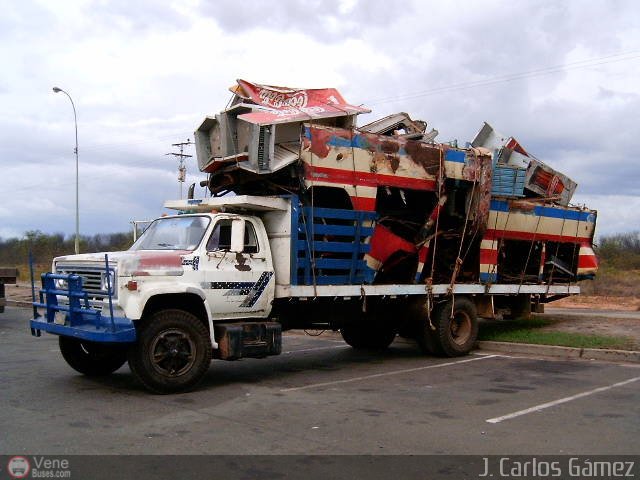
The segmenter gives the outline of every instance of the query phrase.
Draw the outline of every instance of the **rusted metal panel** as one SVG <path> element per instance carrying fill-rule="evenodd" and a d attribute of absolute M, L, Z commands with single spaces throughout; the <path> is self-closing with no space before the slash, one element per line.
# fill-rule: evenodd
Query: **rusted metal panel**
<path fill-rule="evenodd" d="M 434 191 L 442 153 L 439 147 L 398 137 L 362 133 L 352 130 L 342 129 L 306 124 L 302 140 L 301 158 L 304 164 L 305 180 L 307 186 L 313 186 L 317 181 L 336 185 L 352 185 L 373 187 L 384 186 Z"/>
<path fill-rule="evenodd" d="M 568 205 L 578 184 L 565 175 L 551 168 L 542 162 L 532 159 L 526 173 L 525 182 L 525 188 L 561 205 Z"/>
<path fill-rule="evenodd" d="M 531 157 L 518 141 L 512 137 L 507 137 L 495 131 L 486 121 L 470 145 L 474 147 L 483 147 L 496 152 L 496 168 L 500 169 L 502 164 L 514 170 L 514 181 L 512 185 L 495 184 L 494 194 L 505 196 L 524 196 L 520 184 L 530 192 L 560 205 L 567 206 L 570 201 L 577 186 L 575 182 L 565 175 L 553 169 L 544 163 Z M 521 182 L 519 169 L 526 170 L 524 182 Z"/>

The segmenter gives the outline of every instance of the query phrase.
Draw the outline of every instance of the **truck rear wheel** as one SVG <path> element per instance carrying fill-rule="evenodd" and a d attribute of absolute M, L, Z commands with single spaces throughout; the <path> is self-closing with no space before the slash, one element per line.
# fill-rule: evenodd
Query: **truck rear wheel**
<path fill-rule="evenodd" d="M 396 336 L 396 332 L 392 329 L 388 328 L 372 327 L 365 324 L 357 323 L 359 324 L 351 324 L 343 326 L 340 330 L 342 336 L 345 342 L 353 348 L 359 350 L 383 350 L 390 346 Z"/>
<path fill-rule="evenodd" d="M 423 350 L 434 355 L 452 357 L 466 355 L 472 350 L 477 339 L 478 331 L 477 313 L 474 303 L 468 298 L 460 297 L 455 299 L 452 313 L 452 302 L 448 301 L 434 307 L 431 317 L 431 322 L 435 329 L 434 331 L 426 318 L 419 337 L 418 341 Z"/>
<path fill-rule="evenodd" d="M 342 336 L 345 342 L 355 349 L 364 350 L 382 350 L 387 348 L 394 340 L 396 336 L 396 329 L 389 323 L 384 321 L 384 315 L 366 314 L 356 321 L 344 324 L 340 330 Z M 380 313 L 386 310 L 380 305 Z"/>
<path fill-rule="evenodd" d="M 66 362 L 75 370 L 88 376 L 105 376 L 114 372 L 124 365 L 127 359 L 127 353 L 126 348 L 118 345 L 105 344 L 94 342 L 84 341 L 74 338 L 63 336 L 59 336 L 59 347 L 62 355 Z"/>
<path fill-rule="evenodd" d="M 207 329 L 199 319 L 190 313 L 180 310 L 162 310 L 152 315 L 143 325 L 139 332 L 139 341 L 129 350 L 129 364 L 133 373 L 147 389 L 155 393 L 165 394 L 185 391 L 195 386 L 208 370 L 212 356 L 212 348 Z"/>

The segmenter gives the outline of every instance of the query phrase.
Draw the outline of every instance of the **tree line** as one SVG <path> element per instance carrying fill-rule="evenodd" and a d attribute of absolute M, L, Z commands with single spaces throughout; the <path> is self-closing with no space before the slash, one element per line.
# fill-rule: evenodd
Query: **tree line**
<path fill-rule="evenodd" d="M 25 269 L 29 261 L 29 251 L 33 256 L 34 264 L 48 269 L 53 258 L 57 256 L 73 254 L 75 250 L 75 236 L 61 233 L 47 234 L 38 230 L 26 231 L 22 238 L 0 239 L 0 266 L 16 266 L 20 267 L 21 278 L 27 278 L 28 274 Z M 81 235 L 79 241 L 80 253 L 126 250 L 132 245 L 132 233 L 128 233 L 118 233 L 87 235 Z"/>
<path fill-rule="evenodd" d="M 599 242 L 596 251 L 602 265 L 603 266 L 619 270 L 636 270 L 640 269 L 640 232 L 630 232 L 628 233 L 623 233 L 602 237 Z"/>

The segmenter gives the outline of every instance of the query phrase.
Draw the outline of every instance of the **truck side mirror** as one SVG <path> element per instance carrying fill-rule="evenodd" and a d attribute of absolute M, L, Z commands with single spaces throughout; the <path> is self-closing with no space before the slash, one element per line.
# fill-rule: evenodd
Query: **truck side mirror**
<path fill-rule="evenodd" d="M 231 246 L 230 251 L 234 253 L 242 253 L 244 249 L 244 243 L 245 221 L 244 219 L 233 219 L 231 227 Z"/>

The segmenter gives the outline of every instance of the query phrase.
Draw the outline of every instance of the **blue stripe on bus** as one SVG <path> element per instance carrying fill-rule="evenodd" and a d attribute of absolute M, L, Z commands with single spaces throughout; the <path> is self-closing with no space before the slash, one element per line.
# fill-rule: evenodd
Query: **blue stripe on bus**
<path fill-rule="evenodd" d="M 595 215 L 589 211 L 580 211 L 542 206 L 535 206 L 533 212 L 534 215 L 544 217 L 595 223 Z M 508 212 L 510 211 L 508 202 L 501 200 L 491 200 L 490 210 L 494 211 L 503 212 Z M 515 212 L 528 214 L 524 211 L 518 211 L 516 208 Z"/>
<path fill-rule="evenodd" d="M 464 163 L 465 162 L 465 158 L 466 156 L 464 151 L 454 150 L 447 150 L 445 156 L 445 161 L 448 161 L 460 163 Z"/>

